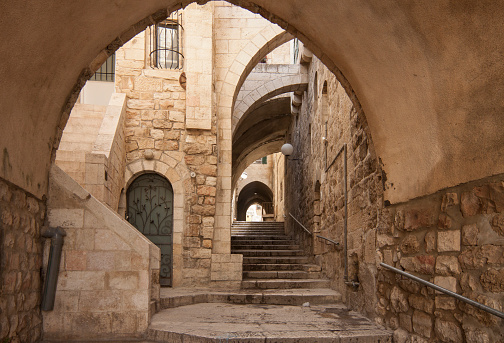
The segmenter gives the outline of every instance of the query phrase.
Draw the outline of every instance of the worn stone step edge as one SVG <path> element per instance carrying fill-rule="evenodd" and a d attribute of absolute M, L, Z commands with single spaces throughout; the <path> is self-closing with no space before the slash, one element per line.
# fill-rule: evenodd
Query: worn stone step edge
<path fill-rule="evenodd" d="M 264 246 L 271 245 L 298 245 L 295 241 L 291 239 L 287 239 L 288 240 L 238 240 L 234 240 L 232 244 L 234 246 L 239 246 L 251 244 L 252 245 L 259 245 L 259 244 Z"/>
<path fill-rule="evenodd" d="M 337 293 L 331 295 L 323 294 L 277 294 L 273 293 L 269 294 L 261 293 L 245 294 L 247 293 L 217 293 L 190 295 L 177 296 L 165 298 L 161 298 L 158 304 L 157 311 L 165 309 L 202 303 L 220 303 L 243 304 L 257 304 L 280 305 L 301 305 L 309 301 L 312 304 L 320 304 L 337 303 L 341 301 L 341 294 Z"/>
<path fill-rule="evenodd" d="M 270 342 L 287 343 L 331 343 L 335 342 L 342 343 L 392 343 L 392 333 L 384 333 L 383 330 L 366 330 L 365 332 L 357 331 L 342 331 L 335 337 L 315 337 L 311 334 L 305 337 L 267 337 L 262 336 L 258 337 L 241 337 L 233 338 L 232 336 L 228 337 L 211 337 L 193 334 L 173 332 L 149 328 L 147 331 L 147 339 L 162 343 L 183 342 L 214 343 L 212 342 L 241 343 L 266 343 Z"/>
<path fill-rule="evenodd" d="M 285 263 L 281 263 L 273 264 L 275 263 L 267 264 L 247 264 L 243 263 L 243 271 L 271 271 L 275 270 L 279 271 L 286 270 L 284 271 L 291 270 L 296 270 L 310 272 L 321 272 L 321 267 L 317 265 L 313 264 L 299 264 Z"/>
<path fill-rule="evenodd" d="M 285 257 L 284 258 L 280 257 L 243 257 L 243 264 L 310 264 L 311 261 L 306 257 Z"/>
<path fill-rule="evenodd" d="M 300 250 L 300 249 L 299 245 L 254 245 L 250 244 L 246 245 L 242 245 L 232 245 L 232 250 L 238 252 L 242 250 L 256 250 L 260 251 L 265 250 Z"/>
<path fill-rule="evenodd" d="M 282 270 L 278 271 L 272 270 L 274 271 L 243 271 L 243 278 L 248 280 L 253 279 L 320 279 L 321 276 L 319 272 L 295 271 L 288 271 Z"/>
<path fill-rule="evenodd" d="M 241 254 L 245 257 L 258 257 L 265 256 L 263 257 L 286 256 L 305 256 L 304 252 L 299 250 L 245 250 L 239 251 L 235 250 L 231 250 L 232 255 L 233 254 Z"/>
<path fill-rule="evenodd" d="M 261 279 L 254 279 L 250 280 L 243 280 L 241 284 L 242 289 L 287 289 L 310 288 L 327 288 L 330 286 L 330 282 L 328 280 L 316 279 Z"/>

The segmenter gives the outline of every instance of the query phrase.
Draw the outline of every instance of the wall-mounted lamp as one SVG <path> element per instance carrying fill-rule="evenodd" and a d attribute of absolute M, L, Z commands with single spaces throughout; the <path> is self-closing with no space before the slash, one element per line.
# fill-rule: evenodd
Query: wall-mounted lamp
<path fill-rule="evenodd" d="M 281 150 L 282 154 L 286 156 L 287 158 L 292 155 L 292 154 L 294 150 L 293 146 L 289 143 L 285 143 L 281 148 Z M 301 160 L 299 159 L 289 158 L 291 159 L 289 160 Z"/>

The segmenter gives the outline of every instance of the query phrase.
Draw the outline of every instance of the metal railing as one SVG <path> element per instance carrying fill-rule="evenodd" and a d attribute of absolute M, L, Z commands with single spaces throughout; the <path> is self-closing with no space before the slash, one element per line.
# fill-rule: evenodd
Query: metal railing
<path fill-rule="evenodd" d="M 339 251 L 341 249 L 340 244 L 340 243 L 326 237 L 319 235 L 316 236 L 316 237 L 324 240 L 335 245 Z"/>
<path fill-rule="evenodd" d="M 380 263 L 381 266 L 393 271 L 399 274 L 407 277 L 422 284 L 432 288 L 438 291 L 453 297 L 464 302 L 469 304 L 477 308 L 504 319 L 504 313 L 480 303 L 449 290 L 424 280 L 418 277 L 386 264 L 384 263 Z"/>
<path fill-rule="evenodd" d="M 294 219 L 295 222 L 301 226 L 304 230 L 306 232 L 310 235 L 312 235 L 312 233 L 298 220 L 290 213 L 289 212 L 289 216 L 293 219 Z"/>

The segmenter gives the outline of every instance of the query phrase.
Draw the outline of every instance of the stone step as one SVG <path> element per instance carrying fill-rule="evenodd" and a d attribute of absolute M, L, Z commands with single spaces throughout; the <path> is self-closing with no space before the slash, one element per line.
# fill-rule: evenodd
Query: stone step
<path fill-rule="evenodd" d="M 232 249 L 231 252 L 233 254 L 241 254 L 245 257 L 267 257 L 272 256 L 270 257 L 277 256 L 281 257 L 288 256 L 304 256 L 304 251 L 300 250 L 246 250 L 242 249 L 240 250 L 236 250 Z"/>
<path fill-rule="evenodd" d="M 235 253 L 241 253 L 238 251 L 245 250 L 299 250 L 299 245 L 289 244 L 281 244 L 283 245 L 278 244 L 274 245 L 273 244 L 263 245 L 249 244 L 251 243 L 247 244 L 243 244 L 239 245 L 233 244 L 232 250 L 237 252 Z"/>
<path fill-rule="evenodd" d="M 265 233 L 274 234 L 285 235 L 285 231 L 283 230 L 247 230 L 241 229 L 243 230 L 231 230 L 231 233 L 247 233 L 251 235 L 252 237 L 254 234 L 261 233 Z"/>
<path fill-rule="evenodd" d="M 239 247 L 243 245 L 259 245 L 263 246 L 268 245 L 279 245 L 277 244 L 286 245 L 296 245 L 295 241 L 290 239 L 286 240 L 233 240 L 233 243 L 232 243 L 234 247 Z"/>
<path fill-rule="evenodd" d="M 270 271 L 243 271 L 243 279 L 287 279 L 320 279 L 320 273 L 316 272 L 281 270 L 279 271 L 274 270 Z"/>
<path fill-rule="evenodd" d="M 283 305 L 301 305 L 307 302 L 314 304 L 331 304 L 341 302 L 341 294 L 331 289 L 324 288 L 302 289 L 290 289 L 292 290 L 278 289 L 264 290 L 258 289 L 236 290 L 232 291 L 226 290 L 195 289 L 193 288 L 161 288 L 161 300 L 158 305 L 158 310 L 183 306 L 201 303 L 219 303 L 242 304 L 260 304 Z"/>
<path fill-rule="evenodd" d="M 231 234 L 231 237 L 238 236 L 242 237 L 245 236 L 254 237 L 258 235 L 263 235 L 261 236 L 268 235 L 278 237 L 280 237 L 292 239 L 293 238 L 289 236 L 284 233 L 273 233 L 275 234 L 269 233 L 263 233 L 249 234 L 248 232 L 246 233 L 235 233 L 232 230 Z"/>
<path fill-rule="evenodd" d="M 279 256 L 271 257 L 267 257 L 264 256 L 260 257 L 243 257 L 243 264 L 306 264 L 310 263 L 310 259 L 306 256 L 291 256 L 277 257 Z"/>
<path fill-rule="evenodd" d="M 250 227 L 284 227 L 285 224 L 282 222 L 234 222 L 232 225 L 232 227 L 243 227 L 241 226 Z"/>
<path fill-rule="evenodd" d="M 251 279 L 253 280 L 243 279 L 241 286 L 244 289 L 286 289 L 309 288 L 329 288 L 331 283 L 327 280 L 321 279 Z"/>
<path fill-rule="evenodd" d="M 231 238 L 232 241 L 237 240 L 290 240 L 291 238 L 287 236 L 283 235 L 258 235 L 254 236 L 244 235 L 232 235 Z"/>
<path fill-rule="evenodd" d="M 194 288 L 161 288 L 161 298 L 158 306 L 158 310 L 201 303 L 219 303 L 242 304 L 260 304 L 283 305 L 301 305 L 307 302 L 314 304 L 331 304 L 341 302 L 341 294 L 336 291 L 327 288 L 299 289 L 286 290 L 282 289 L 262 290 L 258 289 L 238 290 L 231 291 L 227 290 L 196 289 Z"/>
<path fill-rule="evenodd" d="M 317 272 L 321 272 L 321 267 L 317 265 L 313 264 L 298 264 L 287 263 L 283 264 L 243 264 L 243 271 L 298 271 Z"/>

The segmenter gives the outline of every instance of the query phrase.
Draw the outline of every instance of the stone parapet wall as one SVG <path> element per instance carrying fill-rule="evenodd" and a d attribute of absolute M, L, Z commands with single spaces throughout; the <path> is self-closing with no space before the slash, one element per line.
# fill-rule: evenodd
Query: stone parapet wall
<path fill-rule="evenodd" d="M 42 334 L 42 316 L 40 311 L 41 293 L 42 288 L 40 271 L 42 264 L 42 247 L 40 235 L 45 217 L 45 203 L 39 200 L 28 193 L 11 184 L 0 179 L 0 315 L 0 342 L 25 343 L 35 342 L 39 340 Z"/>
<path fill-rule="evenodd" d="M 504 213 L 504 176 L 500 175 L 448 189 L 420 199 L 385 208 L 380 215 L 377 230 L 378 260 L 434 283 L 440 286 L 501 311 L 504 309 Z M 378 297 L 377 312 L 387 326 L 396 330 L 396 336 L 399 342 L 404 342 L 406 337 L 415 337 L 420 342 L 498 342 L 504 337 L 503 320 L 410 280 L 380 267 L 377 282 Z"/>
<path fill-rule="evenodd" d="M 91 152 L 95 143 L 106 112 L 106 106 L 86 104 L 76 104 L 72 110 L 61 139 L 56 156 L 55 163 L 80 184 L 84 187 L 86 178 L 85 174 L 86 168 L 86 153 Z"/>
<path fill-rule="evenodd" d="M 151 301 L 159 301 L 159 276 L 160 250 L 144 237 L 133 227 L 114 212 L 93 197 L 60 169 L 54 165 L 50 175 L 50 190 L 48 204 L 48 222 L 51 227 L 59 226 L 66 232 L 59 275 L 54 310 L 43 312 L 44 339 L 57 339 L 61 340 L 78 339 L 100 339 L 126 337 L 140 337 L 147 328 L 152 312 Z"/>
<path fill-rule="evenodd" d="M 56 156 L 56 164 L 95 197 L 115 210 L 118 209 L 121 190 L 124 184 L 125 153 L 124 126 L 126 115 L 126 103 L 124 94 L 114 93 L 111 97 L 108 106 L 77 104 L 72 111 L 63 135 L 59 150 Z"/>

